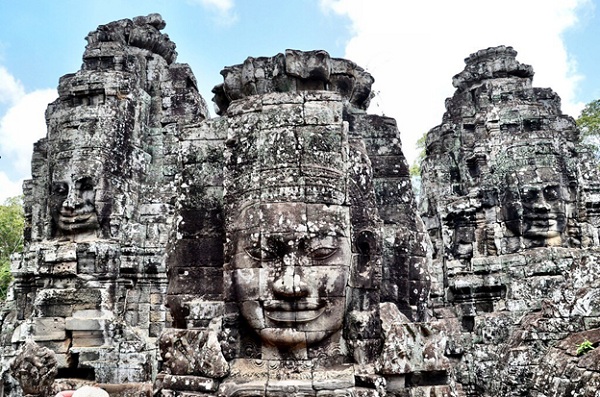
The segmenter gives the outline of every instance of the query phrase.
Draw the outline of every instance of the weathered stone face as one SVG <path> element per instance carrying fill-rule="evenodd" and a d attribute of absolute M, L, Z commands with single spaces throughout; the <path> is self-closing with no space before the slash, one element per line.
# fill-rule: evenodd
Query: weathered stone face
<path fill-rule="evenodd" d="M 158 14 L 104 24 L 88 35 L 82 70 L 59 79 L 59 98 L 47 108 L 48 136 L 35 145 L 32 178 L 26 185 L 26 216 L 31 225 L 23 258 L 15 264 L 14 327 L 2 334 L 15 347 L 29 339 L 56 352 L 58 371 L 54 388 L 96 382 L 115 392 L 128 388 L 113 383 L 146 382 L 145 391 L 156 376 L 155 394 L 165 396 L 302 394 L 307 396 L 408 394 L 449 395 L 448 363 L 442 355 L 444 339 L 436 327 L 410 322 L 429 318 L 429 242 L 416 210 L 408 170 L 394 119 L 367 114 L 373 77 L 353 62 L 330 57 L 326 52 L 288 50 L 273 57 L 248 58 L 244 63 L 223 69 L 224 82 L 213 90 L 220 117 L 209 120 L 189 66 L 176 63 L 175 44 L 161 31 L 166 25 Z M 23 389 L 34 380 L 22 377 Z M 158 346 L 161 362 L 154 357 Z"/>
<path fill-rule="evenodd" d="M 468 396 L 534 396 L 541 395 L 566 396 L 574 389 L 591 390 L 567 377 L 586 370 L 585 360 L 566 359 L 563 352 L 550 346 L 560 346 L 570 333 L 583 331 L 593 336 L 598 325 L 598 318 L 588 292 L 596 282 L 594 275 L 584 282 L 579 278 L 590 272 L 589 266 L 596 266 L 598 253 L 598 181 L 597 162 L 586 155 L 578 140 L 579 132 L 572 118 L 561 113 L 559 97 L 549 89 L 532 87 L 533 69 L 518 62 L 513 48 L 501 46 L 479 51 L 466 59 L 465 69 L 454 77 L 455 95 L 447 100 L 442 123 L 427 134 L 427 156 L 422 165 L 422 216 L 432 240 L 435 281 L 432 286 L 433 312 L 449 336 L 446 353 L 458 358 L 454 374 Z M 556 366 L 546 364 L 547 357 L 560 358 Z M 588 378 L 592 384 L 598 377 L 594 374 Z"/>
<path fill-rule="evenodd" d="M 346 206 L 297 203 L 262 203 L 255 206 L 246 207 L 240 214 L 238 231 L 234 232 L 233 287 L 240 306 L 241 313 L 252 329 L 268 344 L 287 349 L 314 344 L 341 330 L 346 312 L 346 291 L 352 259 L 349 211 Z"/>
<path fill-rule="evenodd" d="M 109 197 L 110 195 L 106 188 L 107 183 L 102 174 L 102 165 L 93 161 L 85 162 L 81 161 L 77 162 L 73 161 L 69 166 L 55 171 L 52 176 L 49 198 L 49 210 L 58 236 L 77 235 L 86 234 L 96 238 L 95 232 L 100 227 L 96 205 L 96 197 Z"/>
<path fill-rule="evenodd" d="M 572 201 L 568 187 L 564 185 L 561 174 L 552 169 L 546 169 L 539 175 L 529 172 L 521 172 L 516 175 L 506 176 L 506 191 L 501 200 L 503 218 L 507 227 L 516 235 L 521 235 L 532 240 L 546 240 L 549 245 L 553 245 L 551 239 L 559 237 L 565 230 L 568 215 L 566 205 Z"/>
<path fill-rule="evenodd" d="M 575 230 L 579 222 L 577 215 L 578 183 L 574 166 L 570 165 L 571 160 L 567 154 L 562 154 L 548 142 L 542 141 L 532 147 L 522 143 L 507 148 L 505 153 L 500 154 L 494 167 L 496 175 L 492 179 L 498 186 L 498 195 L 500 210 L 499 218 L 506 228 L 506 236 L 509 241 L 514 236 L 521 239 L 520 245 L 525 248 L 543 246 L 556 246 L 575 245 L 574 241 L 569 240 L 577 233 Z"/>
<path fill-rule="evenodd" d="M 59 82 L 58 97 L 46 110 L 48 135 L 35 145 L 32 166 L 32 180 L 25 182 L 25 210 L 28 226 L 23 257 L 14 263 L 16 284 L 13 298 L 6 306 L 14 313 L 15 323 L 2 323 L 3 340 L 15 347 L 6 349 L 8 358 L 27 338 L 55 352 L 60 382 L 72 378 L 100 383 L 148 382 L 156 370 L 155 340 L 172 320 L 165 305 L 167 286 L 165 260 L 168 240 L 174 226 L 177 189 L 175 177 L 179 169 L 179 134 L 183 125 L 201 122 L 207 115 L 206 104 L 197 91 L 195 78 L 187 65 L 176 63 L 175 45 L 161 30 L 166 25 L 158 13 L 149 16 L 122 20 L 100 26 L 88 35 L 82 69 L 62 77 Z M 10 390 L 16 396 L 21 390 L 16 387 Z"/>
<path fill-rule="evenodd" d="M 349 146 L 347 128 L 342 118 L 343 103 L 339 94 L 318 91 L 305 93 L 270 93 L 264 100 L 278 105 L 262 104 L 263 99 L 248 97 L 232 104 L 240 109 L 239 114 L 230 116 L 232 129 L 228 134 L 225 175 L 226 230 L 230 257 L 225 278 L 232 282 L 231 300 L 236 303 L 243 321 L 239 324 L 243 335 L 247 330 L 256 336 L 255 346 L 258 356 L 277 357 L 289 351 L 297 358 L 308 359 L 330 342 L 337 346 L 337 361 L 350 354 L 341 338 L 347 312 L 352 300 L 347 291 L 351 290 L 351 270 L 356 259 L 350 229 L 359 227 L 358 218 L 354 219 L 349 205 L 348 170 L 351 166 L 347 154 Z M 371 307 L 375 310 L 378 292 L 374 289 L 366 293 L 373 295 Z M 365 169 L 359 168 L 363 179 L 371 177 Z M 358 204 L 361 190 L 357 187 L 354 199 Z M 373 186 L 365 181 L 363 189 L 367 190 Z"/>
<path fill-rule="evenodd" d="M 424 326 L 411 326 L 406 315 L 422 318 L 427 316 L 428 268 L 423 232 L 415 215 L 407 169 L 393 120 L 365 114 L 373 78 L 351 62 L 332 58 L 322 51 L 289 51 L 271 58 L 253 58 L 224 70 L 224 84 L 214 89 L 221 117 L 187 128 L 183 133 L 179 230 L 168 258 L 170 268 L 169 303 L 176 327 L 188 329 L 166 332 L 160 339 L 164 367 L 157 384 L 164 396 L 185 392 L 227 395 L 277 395 L 290 391 L 307 396 L 338 394 L 383 395 L 385 387 L 384 373 L 395 378 L 392 390 L 403 390 L 405 373 L 440 371 L 432 389 L 448 390 L 445 361 L 432 353 L 432 349 L 442 351 L 440 339 Z M 410 344 L 416 350 L 400 364 L 382 362 Z M 198 283 L 195 278 L 206 275 L 221 283 Z M 382 317 L 379 309 L 384 299 L 391 305 Z M 389 324 L 399 319 L 407 324 L 395 327 Z M 422 365 L 425 354 L 431 358 L 427 365 Z M 380 208 L 388 223 L 383 227 Z M 221 256 L 215 252 L 225 246 Z"/>

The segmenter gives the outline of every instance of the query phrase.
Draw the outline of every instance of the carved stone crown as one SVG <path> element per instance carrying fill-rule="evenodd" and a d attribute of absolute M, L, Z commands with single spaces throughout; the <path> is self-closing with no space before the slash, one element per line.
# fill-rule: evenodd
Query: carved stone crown
<path fill-rule="evenodd" d="M 249 97 L 238 102 L 237 110 L 242 112 L 235 123 L 236 128 L 231 128 L 226 144 L 225 178 L 226 198 L 229 203 L 240 203 L 262 201 L 291 201 L 312 203 L 343 204 L 347 203 L 348 177 L 348 124 L 342 121 L 342 98 L 339 94 L 320 91 L 285 94 L 275 94 L 282 103 L 276 106 L 261 104 L 261 96 Z M 274 95 L 263 97 L 266 102 L 274 100 Z M 321 124 L 314 124 L 315 118 L 321 120 Z M 327 101 L 316 100 L 326 97 Z"/>
<path fill-rule="evenodd" d="M 464 70 L 453 77 L 453 86 L 460 91 L 468 90 L 483 80 L 506 77 L 516 77 L 532 79 L 534 74 L 533 68 L 529 65 L 523 64 L 516 60 L 517 51 L 509 46 L 499 46 L 485 49 L 472 54 L 465 59 L 466 66 Z"/>
<path fill-rule="evenodd" d="M 247 58 L 243 64 L 227 67 L 221 71 L 225 82 L 213 88 L 213 100 L 218 108 L 217 113 L 221 115 L 225 114 L 231 102 L 248 96 L 264 94 L 275 92 L 286 92 L 320 90 L 339 92 L 355 109 L 366 110 L 371 98 L 371 86 L 375 80 L 370 74 L 353 62 L 345 59 L 333 58 L 325 51 L 302 51 L 287 49 L 284 54 L 280 53 L 272 57 Z"/>
<path fill-rule="evenodd" d="M 128 47 L 135 47 L 146 50 L 159 55 L 169 64 L 175 62 L 177 55 L 175 43 L 169 39 L 169 36 L 160 32 L 167 25 L 159 14 L 137 17 L 132 20 L 128 19 L 119 20 L 105 25 L 101 25 L 94 31 L 89 33 L 86 38 L 88 43 L 84 56 L 84 68 L 88 70 L 102 70 L 107 69 L 103 58 L 119 56 L 123 57 L 123 50 Z M 108 68 L 112 68 L 113 61 L 111 61 Z"/>

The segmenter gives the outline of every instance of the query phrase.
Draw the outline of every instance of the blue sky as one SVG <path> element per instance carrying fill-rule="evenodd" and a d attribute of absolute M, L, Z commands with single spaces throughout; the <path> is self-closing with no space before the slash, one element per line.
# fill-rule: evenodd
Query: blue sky
<path fill-rule="evenodd" d="M 536 75 L 533 85 L 553 88 L 563 98 L 563 110 L 576 118 L 583 104 L 600 97 L 600 75 L 598 68 L 600 53 L 600 20 L 597 0 L 506 0 L 499 2 L 476 0 L 422 0 L 418 2 L 402 0 L 155 0 L 18 0 L 0 0 L 0 201 L 19 193 L 22 179 L 29 177 L 29 163 L 33 142 L 45 135 L 43 115 L 46 104 L 54 99 L 59 76 L 79 70 L 85 43 L 85 36 L 99 25 L 115 20 L 159 12 L 167 23 L 165 31 L 177 45 L 178 62 L 189 63 L 195 73 L 202 95 L 210 102 L 212 87 L 221 82 L 220 70 L 225 66 L 240 63 L 248 56 L 271 56 L 288 48 L 307 50 L 325 48 L 332 56 L 350 58 L 371 72 L 376 80 L 374 88 L 377 94 L 369 111 L 397 118 L 405 153 L 411 162 L 417 156 L 413 144 L 423 133 L 441 122 L 445 98 L 453 94 L 452 76 L 462 70 L 464 58 L 479 49 L 502 44 L 513 46 L 519 53 L 518 60 L 533 65 Z"/>

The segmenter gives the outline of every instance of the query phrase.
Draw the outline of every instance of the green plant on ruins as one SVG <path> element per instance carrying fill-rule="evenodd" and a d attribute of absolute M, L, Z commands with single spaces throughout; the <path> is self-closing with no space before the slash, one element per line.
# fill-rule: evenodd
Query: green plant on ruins
<path fill-rule="evenodd" d="M 581 344 L 577 345 L 577 350 L 576 352 L 577 356 L 581 356 L 595 349 L 593 345 L 589 340 L 584 340 Z"/>
<path fill-rule="evenodd" d="M 0 207 L 0 301 L 5 301 L 7 290 L 12 278 L 10 271 L 10 257 L 15 253 L 21 252 L 23 248 L 23 238 L 24 218 L 22 202 L 22 197 L 18 196 L 7 199 Z"/>
<path fill-rule="evenodd" d="M 424 133 L 417 141 L 415 146 L 418 151 L 418 156 L 417 158 L 410 167 L 410 176 L 420 176 L 420 165 L 422 161 L 426 155 L 426 141 L 427 133 Z"/>
<path fill-rule="evenodd" d="M 595 152 L 598 155 L 600 151 L 600 99 L 598 99 L 586 104 L 579 117 L 577 118 L 576 122 L 581 132 L 582 143 L 589 145 Z"/>

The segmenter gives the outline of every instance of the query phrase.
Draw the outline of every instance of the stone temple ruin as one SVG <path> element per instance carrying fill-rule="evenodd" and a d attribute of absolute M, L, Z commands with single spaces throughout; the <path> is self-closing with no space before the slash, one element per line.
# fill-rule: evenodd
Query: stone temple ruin
<path fill-rule="evenodd" d="M 579 132 L 572 118 L 561 113 L 559 97 L 552 90 L 532 87 L 533 69 L 515 60 L 516 52 L 511 48 L 503 46 L 480 51 L 467 58 L 465 69 L 454 77 L 455 95 L 447 101 L 442 123 L 427 134 L 427 156 L 422 165 L 423 191 L 420 213 L 432 240 L 432 279 L 430 300 L 433 317 L 443 323 L 448 341 L 446 352 L 455 362 L 455 376 L 467 395 L 530 396 L 595 396 L 599 383 L 597 367 L 585 363 L 596 354 L 580 358 L 576 355 L 577 345 L 586 340 L 598 344 L 598 338 L 592 335 L 599 325 L 598 286 L 598 166 L 579 142 Z"/>
<path fill-rule="evenodd" d="M 326 52 L 289 50 L 271 57 L 250 58 L 221 72 L 225 81 L 213 90 L 218 117 L 211 118 L 189 66 L 176 62 L 175 44 L 161 31 L 166 24 L 158 14 L 104 24 L 88 35 L 81 70 L 60 78 L 58 99 L 47 110 L 48 135 L 34 146 L 31 180 L 25 182 L 26 248 L 13 265 L 14 283 L 2 313 L 2 396 L 53 396 L 60 391 L 97 383 L 112 396 L 423 396 L 597 396 L 600 385 L 599 349 L 577 354 L 583 341 L 594 347 L 600 344 L 600 238 L 600 177 L 594 157 L 579 142 L 579 132 L 572 118 L 561 113 L 559 97 L 551 90 L 532 87 L 533 69 L 516 61 L 516 50 L 503 46 L 480 51 L 466 59 L 466 68 L 454 77 L 455 95 L 447 100 L 442 123 L 427 134 L 427 156 L 422 165 L 422 196 L 417 206 L 394 119 L 367 113 L 373 77 L 353 62 L 330 57 Z"/>

